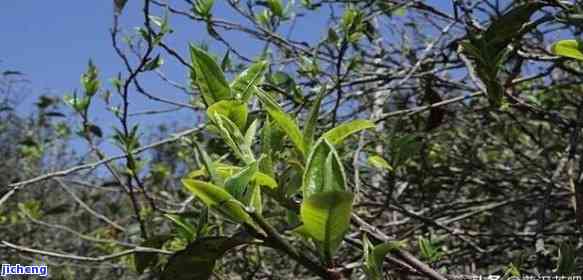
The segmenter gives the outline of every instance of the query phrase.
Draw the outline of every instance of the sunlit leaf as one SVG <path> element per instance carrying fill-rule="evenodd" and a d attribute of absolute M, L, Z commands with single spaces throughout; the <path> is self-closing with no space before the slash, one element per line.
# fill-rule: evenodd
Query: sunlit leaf
<path fill-rule="evenodd" d="M 250 193 L 251 193 L 249 201 L 249 205 L 252 206 L 255 211 L 255 212 L 260 214 L 263 212 L 262 197 L 262 192 L 260 187 L 256 184 L 252 184 L 250 187 L 251 189 Z"/>
<path fill-rule="evenodd" d="M 334 145 L 338 145 L 347 137 L 355 133 L 365 129 L 374 128 L 375 124 L 371 121 L 367 120 L 355 120 L 353 121 L 344 123 L 326 132 L 322 137 L 326 138 L 328 141 Z"/>
<path fill-rule="evenodd" d="M 257 119 L 250 124 L 246 131 L 244 136 L 246 145 L 251 146 L 253 145 L 255 139 L 256 131 L 257 133 L 257 128 L 259 124 L 259 120 Z"/>
<path fill-rule="evenodd" d="M 305 153 L 302 133 L 293 118 L 289 114 L 285 113 L 281 107 L 269 96 L 263 90 L 258 90 L 257 95 L 259 99 L 264 106 L 270 116 L 281 128 L 290 138 L 290 139 L 297 149 L 303 153 Z"/>
<path fill-rule="evenodd" d="M 243 168 L 239 167 L 220 163 L 215 163 L 213 168 L 215 169 L 219 176 L 223 178 L 227 178 L 240 171 Z M 252 180 L 258 184 L 262 186 L 266 186 L 273 189 L 278 187 L 276 180 L 270 176 L 264 173 L 260 172 L 256 172 Z M 207 175 L 206 169 L 202 169 L 198 170 L 192 172 L 188 174 L 187 178 L 195 178 Z"/>
<path fill-rule="evenodd" d="M 227 50 L 227 51 L 223 57 L 223 58 L 221 61 L 221 68 L 224 72 L 232 67 L 232 63 L 230 57 L 230 50 Z"/>
<path fill-rule="evenodd" d="M 363 252 L 364 250 L 363 258 L 364 270 L 367 275 L 368 279 L 373 280 L 381 280 L 383 273 L 382 269 L 383 265 L 383 260 L 387 253 L 397 250 L 404 246 L 404 243 L 399 241 L 394 241 L 385 243 L 375 246 L 369 241 L 367 236 L 365 234 L 363 237 Z"/>
<path fill-rule="evenodd" d="M 98 78 L 99 74 L 99 72 L 97 68 L 94 63 L 90 60 L 88 64 L 88 68 L 81 78 L 81 84 L 83 87 L 85 91 L 86 96 L 92 96 L 96 94 L 99 90 L 100 88 L 100 82 Z"/>
<path fill-rule="evenodd" d="M 207 206 L 212 209 L 226 216 L 236 222 L 242 223 L 251 221 L 249 215 L 245 212 L 241 203 L 239 202 L 224 189 L 210 183 L 202 181 L 190 179 L 183 179 L 182 182 L 187 189 L 191 192 Z"/>
<path fill-rule="evenodd" d="M 438 260 L 442 255 L 440 248 L 433 243 L 432 240 L 421 237 L 418 237 L 418 244 L 421 254 L 421 256 L 425 259 L 430 262 L 434 262 Z"/>
<path fill-rule="evenodd" d="M 267 4 L 273 14 L 279 17 L 283 17 L 284 15 L 284 8 L 282 0 L 266 0 Z"/>
<path fill-rule="evenodd" d="M 149 61 L 143 66 L 142 71 L 151 71 L 156 69 L 160 67 L 164 62 L 160 55 L 157 55 L 155 58 Z"/>
<path fill-rule="evenodd" d="M 205 167 L 206 175 L 208 175 L 211 181 L 218 185 L 219 182 L 218 177 L 215 170 L 212 159 L 210 157 L 206 152 L 205 150 L 201 148 L 199 143 L 195 141 L 193 141 L 193 143 L 201 161 L 202 161 L 202 165 Z"/>
<path fill-rule="evenodd" d="M 382 169 L 390 171 L 394 170 L 393 169 L 389 163 L 383 158 L 377 155 L 373 155 L 368 157 L 368 163 L 372 166 L 378 169 Z"/>
<path fill-rule="evenodd" d="M 192 11 L 196 14 L 200 16 L 205 18 L 209 18 L 212 14 L 211 12 L 214 4 L 214 0 L 194 0 L 193 3 Z"/>
<path fill-rule="evenodd" d="M 221 100 L 211 105 L 207 110 L 207 114 L 210 116 L 216 113 L 220 114 L 226 117 L 235 123 L 239 128 L 242 132 L 244 130 L 247 122 L 248 110 L 246 104 L 240 101 L 232 100 Z"/>
<path fill-rule="evenodd" d="M 263 127 L 262 127 L 260 132 L 261 148 L 261 152 L 265 157 L 260 161 L 259 166 L 260 170 L 265 173 L 269 175 L 273 176 L 274 172 L 273 171 L 274 167 L 273 164 L 273 157 L 274 149 L 272 149 L 273 131 L 270 120 L 269 116 L 266 116 Z"/>
<path fill-rule="evenodd" d="M 308 119 L 304 127 L 303 134 L 304 143 L 306 151 L 309 150 L 311 145 L 313 141 L 320 110 L 321 103 L 325 95 L 326 91 L 325 85 L 320 91 L 316 97 L 309 112 Z"/>
<path fill-rule="evenodd" d="M 344 191 L 346 182 L 344 170 L 339 157 L 333 145 L 326 138 L 321 138 L 312 149 L 308 157 L 305 170 L 303 176 L 303 194 L 304 198 L 308 198 L 312 195 L 316 193 L 328 191 Z"/>
<path fill-rule="evenodd" d="M 580 60 L 583 60 L 583 43 L 579 40 L 562 40 L 555 43 L 551 46 L 551 52 L 556 55 L 572 58 Z"/>
<path fill-rule="evenodd" d="M 194 84 L 199 90 L 203 98 L 207 105 L 211 105 L 218 101 L 223 100 L 231 99 L 231 95 L 230 88 L 224 76 L 223 72 L 212 57 L 205 51 L 191 44 L 190 50 L 192 61 L 192 65 L 194 72 Z"/>
<path fill-rule="evenodd" d="M 262 82 L 264 73 L 267 68 L 268 63 L 262 60 L 253 64 L 248 68 L 236 77 L 231 84 L 231 89 L 236 99 L 246 102 L 256 91 L 256 86 Z"/>
<path fill-rule="evenodd" d="M 321 243 L 324 250 L 325 256 L 328 260 L 332 256 L 340 244 L 347 230 L 349 229 L 353 198 L 353 194 L 349 192 L 339 191 L 328 191 L 315 194 L 309 197 L 302 202 L 300 210 L 300 215 L 306 232 L 315 240 Z"/>
<path fill-rule="evenodd" d="M 231 149 L 237 157 L 238 157 L 246 163 L 249 163 L 255 160 L 252 150 L 250 145 L 248 145 L 238 126 L 232 121 L 228 118 L 221 114 L 215 113 L 213 114 L 208 114 L 209 118 L 218 129 L 218 131 L 225 142 Z"/>

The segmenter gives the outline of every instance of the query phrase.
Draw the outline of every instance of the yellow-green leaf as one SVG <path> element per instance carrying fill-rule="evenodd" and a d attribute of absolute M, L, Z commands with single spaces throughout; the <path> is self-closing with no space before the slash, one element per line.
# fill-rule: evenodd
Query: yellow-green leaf
<path fill-rule="evenodd" d="M 302 202 L 300 210 L 300 215 L 304 225 L 304 229 L 313 239 L 321 244 L 324 250 L 325 257 L 329 259 L 337 249 L 344 235 L 349 228 L 352 208 L 353 194 L 349 192 L 339 191 L 330 191 L 315 194 L 309 197 Z"/>
<path fill-rule="evenodd" d="M 259 185 L 257 184 L 253 184 L 250 186 L 251 190 L 251 194 L 249 200 L 249 206 L 252 206 L 256 213 L 257 213 L 261 214 L 263 209 L 262 206 L 262 198 L 261 189 Z"/>
<path fill-rule="evenodd" d="M 344 123 L 326 132 L 322 137 L 326 138 L 328 141 L 334 145 L 338 145 L 347 137 L 357 132 L 365 129 L 374 128 L 375 124 L 371 121 L 367 120 L 355 120 L 353 121 Z"/>
<path fill-rule="evenodd" d="M 246 126 L 248 113 L 247 105 L 241 101 L 231 100 L 222 100 L 217 102 L 210 106 L 207 110 L 207 114 L 210 116 L 216 113 L 220 114 L 228 118 L 238 126 L 241 131 L 244 131 Z"/>
<path fill-rule="evenodd" d="M 279 17 L 283 17 L 284 15 L 284 8 L 282 0 L 266 0 L 267 4 L 273 14 Z"/>
<path fill-rule="evenodd" d="M 316 97 L 313 103 L 308 116 L 308 119 L 304 128 L 303 134 L 305 150 L 309 150 L 313 140 L 315 132 L 321 104 L 326 92 L 326 88 L 324 85 Z"/>
<path fill-rule="evenodd" d="M 232 121 L 228 118 L 221 114 L 216 113 L 208 115 L 213 124 L 216 125 L 221 136 L 227 145 L 231 148 L 235 155 L 248 164 L 255 161 L 254 155 L 250 145 L 246 141 L 238 126 Z"/>
<path fill-rule="evenodd" d="M 212 57 L 205 51 L 191 44 L 190 49 L 193 71 L 194 72 L 191 76 L 193 79 L 193 85 L 198 88 L 205 102 L 209 106 L 221 100 L 226 100 L 231 99 L 231 93 L 230 88 L 225 78 L 222 70 Z"/>
<path fill-rule="evenodd" d="M 389 163 L 383 158 L 377 155 L 373 155 L 368 157 L 368 163 L 372 166 L 378 169 L 384 169 L 390 171 L 394 170 L 393 169 Z"/>
<path fill-rule="evenodd" d="M 190 179 L 183 179 L 182 182 L 186 188 L 205 204 L 208 207 L 222 214 L 236 222 L 243 223 L 250 222 L 251 220 L 250 216 L 245 211 L 241 203 L 239 202 L 224 189 L 210 183 L 202 181 Z"/>
<path fill-rule="evenodd" d="M 290 138 L 291 141 L 302 154 L 305 154 L 303 138 L 302 133 L 293 118 L 289 114 L 285 113 L 281 107 L 265 92 L 259 89 L 258 88 L 257 94 L 258 98 L 264 106 L 270 116 L 281 128 Z"/>
<path fill-rule="evenodd" d="M 393 241 L 385 243 L 375 246 L 369 241 L 367 236 L 365 234 L 363 237 L 363 252 L 364 250 L 363 259 L 363 267 L 368 279 L 373 280 L 381 280 L 383 273 L 382 269 L 383 265 L 383 260 L 387 253 L 397 250 L 403 247 L 404 243 L 401 241 Z"/>
<path fill-rule="evenodd" d="M 308 198 L 314 194 L 317 193 L 329 191 L 344 191 L 346 182 L 344 170 L 339 157 L 333 145 L 325 138 L 321 138 L 312 149 L 308 157 L 305 170 L 303 176 L 303 197 Z"/>
<path fill-rule="evenodd" d="M 213 164 L 215 170 L 219 176 L 225 179 L 240 171 L 241 167 L 234 166 L 220 163 Z M 259 185 L 268 187 L 274 189 L 278 187 L 277 181 L 270 176 L 264 173 L 260 172 L 256 172 L 253 177 L 252 181 L 254 181 Z M 207 175 L 206 169 L 201 169 L 190 172 L 187 176 L 187 178 L 196 178 Z"/>
<path fill-rule="evenodd" d="M 556 55 L 572 58 L 580 60 L 583 60 L 583 44 L 580 40 L 576 40 L 562 40 L 555 43 L 551 46 L 551 52 Z"/>
<path fill-rule="evenodd" d="M 232 91 L 235 96 L 235 99 L 245 102 L 257 91 L 256 86 L 263 81 L 263 76 L 268 64 L 264 59 L 253 64 L 248 68 L 237 76 L 233 81 L 230 86 Z"/>

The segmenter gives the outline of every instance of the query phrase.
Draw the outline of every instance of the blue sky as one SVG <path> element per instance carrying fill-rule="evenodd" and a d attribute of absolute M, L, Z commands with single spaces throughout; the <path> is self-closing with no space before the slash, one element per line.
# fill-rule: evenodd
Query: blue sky
<path fill-rule="evenodd" d="M 30 83 L 25 96 L 19 96 L 20 105 L 16 108 L 23 113 L 30 112 L 30 106 L 42 94 L 62 96 L 80 87 L 79 83 L 80 75 L 85 71 L 89 59 L 92 59 L 99 69 L 103 86 L 111 88 L 108 80 L 125 69 L 112 48 L 109 30 L 112 26 L 113 12 L 113 1 L 54 1 L 21 0 L 17 1 L 4 1 L 0 7 L 0 32 L 3 38 L 0 48 L 0 72 L 8 69 L 23 72 Z M 195 25 L 192 21 L 173 16 L 170 20 L 171 26 L 175 31 L 168 39 L 167 43 L 177 49 L 186 58 L 189 42 L 210 42 L 202 25 Z M 196 120 L 192 113 L 186 110 L 180 112 L 154 117 L 149 116 L 137 117 L 132 120 L 140 123 L 146 128 L 172 121 L 180 120 L 183 127 L 194 127 Z M 141 81 L 152 93 L 170 99 L 186 102 L 187 98 L 184 93 L 166 84 L 153 75 L 143 77 Z M 144 23 L 141 8 L 143 1 L 129 0 L 120 21 L 121 27 L 128 33 Z M 263 46 L 242 35 L 234 33 L 226 33 L 228 39 L 240 52 L 251 57 L 257 56 Z M 103 103 L 97 100 L 92 108 L 92 120 L 106 132 L 119 124 L 105 108 Z M 316 26 L 326 26 L 325 17 L 310 15 L 296 28 L 304 40 L 317 39 L 322 35 L 317 32 L 302 32 Z M 166 59 L 162 69 L 166 75 L 177 82 L 185 84 L 187 80 L 187 74 L 182 66 L 164 53 Z M 213 10 L 215 16 L 237 22 L 244 22 L 241 18 L 234 14 L 224 1 L 218 0 Z M 133 112 L 142 110 L 169 108 L 159 104 L 155 104 L 136 94 L 131 101 L 131 108 Z M 210 44 L 214 53 L 221 56 L 226 50 L 218 45 Z M 113 147 L 106 142 L 103 146 L 109 153 L 114 152 Z M 154 14 L 162 15 L 160 10 L 153 7 Z M 74 145 L 83 150 L 83 145 L 77 141 Z M 178 5 L 184 9 L 189 9 L 184 5 Z M 326 31 L 323 27 L 318 31 Z"/>
<path fill-rule="evenodd" d="M 104 83 L 123 69 L 121 62 L 112 48 L 109 31 L 112 23 L 112 1 L 44 1 L 23 0 L 3 2 L 0 11 L 0 32 L 3 38 L 0 48 L 0 69 L 11 69 L 23 72 L 31 82 L 32 95 L 26 99 L 31 102 L 41 93 L 60 95 L 79 87 L 79 77 L 86 68 L 88 60 L 92 59 L 99 68 Z M 186 56 L 188 43 L 206 41 L 206 30 L 200 25 L 195 25 L 190 21 L 175 17 L 171 19 L 172 28 L 177 31 L 169 37 L 169 44 Z M 121 19 L 121 26 L 129 32 L 135 27 L 140 26 L 143 21 L 140 11 L 141 1 L 130 0 Z M 257 55 L 261 47 L 243 36 L 230 34 L 227 38 L 244 54 L 252 56 Z M 179 83 L 186 82 L 186 72 L 168 57 L 162 70 Z M 242 21 L 224 7 L 224 1 L 216 1 L 215 14 L 219 17 L 237 21 Z M 164 95 L 172 98 L 172 94 L 178 94 L 175 89 L 164 87 L 158 82 L 143 81 L 153 92 L 164 91 Z M 323 17 L 312 16 L 298 28 L 317 25 L 322 27 L 325 23 Z M 312 32 L 301 35 L 307 38 L 317 39 L 320 34 Z M 224 52 L 223 48 L 212 45 L 218 55 Z M 136 100 L 136 107 L 141 106 L 141 100 Z"/>
<path fill-rule="evenodd" d="M 3 39 L 0 45 L 0 70 L 12 69 L 23 72 L 30 81 L 31 94 L 22 98 L 23 102 L 18 109 L 26 112 L 30 105 L 41 94 L 61 96 L 78 88 L 80 75 L 86 68 L 88 60 L 92 59 L 99 68 L 103 85 L 109 87 L 108 80 L 124 69 L 111 44 L 109 31 L 112 23 L 112 1 L 54 1 L 21 0 L 3 2 L 0 9 L 0 33 Z M 172 28 L 176 31 L 169 39 L 168 44 L 174 47 L 186 57 L 188 42 L 206 41 L 206 29 L 200 25 L 195 25 L 190 21 L 174 17 L 170 19 Z M 324 10 L 323 14 L 311 13 L 298 22 L 295 31 L 296 38 L 311 42 L 322 37 L 326 29 L 328 10 Z M 147 76 L 141 81 L 153 93 L 174 100 L 186 101 L 185 94 L 161 82 L 154 76 Z M 142 1 L 130 0 L 120 20 L 122 28 L 129 32 L 141 25 L 143 20 L 140 12 Z M 252 57 L 258 55 L 263 46 L 240 34 L 227 33 L 227 39 L 244 54 Z M 187 72 L 164 53 L 166 61 L 162 69 L 170 78 L 180 83 L 187 83 Z M 158 117 L 141 117 L 133 120 L 151 125 L 178 119 L 188 122 L 195 122 L 191 113 L 184 110 L 161 121 Z M 118 124 L 99 102 L 93 112 L 93 119 L 107 131 L 110 126 Z M 245 21 L 232 13 L 231 9 L 224 6 L 226 2 L 217 0 L 214 12 L 216 16 L 238 22 Z M 138 96 L 132 99 L 132 108 L 136 111 L 151 109 L 151 103 Z M 449 9 L 449 1 L 431 1 L 441 8 Z M 224 54 L 224 49 L 212 44 L 215 54 Z M 155 105 L 160 109 L 164 105 Z M 183 3 L 181 0 L 173 3 Z"/>
<path fill-rule="evenodd" d="M 123 68 L 112 48 L 109 35 L 112 19 L 112 1 L 54 1 L 21 0 L 3 2 L 0 9 L 0 33 L 3 39 L 0 48 L 0 69 L 14 69 L 24 72 L 32 82 L 35 93 L 46 89 L 56 93 L 72 90 L 78 86 L 79 76 L 85 70 L 88 59 L 93 59 L 100 69 L 103 77 L 109 78 Z M 188 42 L 197 41 L 204 37 L 205 30 L 198 25 L 195 29 L 191 22 L 172 18 L 172 27 L 177 30 L 170 42 L 184 53 Z M 312 15 L 301 21 L 302 25 L 296 27 L 296 34 L 306 38 L 307 40 L 319 38 L 325 24 L 325 16 Z M 141 24 L 142 20 L 139 10 L 142 1 L 130 0 L 121 19 L 122 27 L 130 29 Z M 234 45 L 248 54 L 257 49 L 243 37 L 233 37 Z M 241 20 L 226 12 L 223 1 L 218 0 L 214 11 L 218 16 L 235 21 Z M 445 6 L 447 1 L 435 1 Z M 173 70 L 170 66 L 163 70 Z"/>

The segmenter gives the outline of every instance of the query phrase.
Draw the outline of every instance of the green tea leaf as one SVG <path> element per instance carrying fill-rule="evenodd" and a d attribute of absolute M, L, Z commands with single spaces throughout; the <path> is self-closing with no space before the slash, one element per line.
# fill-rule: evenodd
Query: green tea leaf
<path fill-rule="evenodd" d="M 263 127 L 262 126 L 260 134 L 261 146 L 261 153 L 266 156 L 259 162 L 259 167 L 261 171 L 273 176 L 274 172 L 273 160 L 274 149 L 272 149 L 273 131 L 271 124 L 270 117 L 266 115 Z"/>
<path fill-rule="evenodd" d="M 190 49 L 192 65 L 194 72 L 191 76 L 194 78 L 193 83 L 199 90 L 207 106 L 209 106 L 221 100 L 226 100 L 231 99 L 231 94 L 230 89 L 223 72 L 212 57 L 205 51 L 191 44 Z"/>
<path fill-rule="evenodd" d="M 369 240 L 366 234 L 364 234 L 362 244 L 363 242 L 363 269 L 366 275 L 368 280 L 382 280 L 382 267 L 372 253 L 373 249 L 373 245 Z"/>
<path fill-rule="evenodd" d="M 251 163 L 237 173 L 229 177 L 225 182 L 225 187 L 227 191 L 237 199 L 241 200 L 248 187 L 249 184 L 255 175 L 258 170 L 258 166 L 256 161 Z"/>
<path fill-rule="evenodd" d="M 344 191 L 346 182 L 344 170 L 339 157 L 333 145 L 325 138 L 321 138 L 312 149 L 308 157 L 305 170 L 303 176 L 303 197 L 308 198 L 317 193 L 331 191 Z"/>
<path fill-rule="evenodd" d="M 560 275 L 571 275 L 577 271 L 577 255 L 576 244 L 572 244 L 565 242 L 560 245 L 556 271 Z"/>
<path fill-rule="evenodd" d="M 309 150 L 311 145 L 313 141 L 321 104 L 326 92 L 326 88 L 324 85 L 316 97 L 313 103 L 309 114 L 308 119 L 304 128 L 303 135 L 305 150 Z"/>
<path fill-rule="evenodd" d="M 223 178 L 227 178 L 240 171 L 243 168 L 239 167 L 220 163 L 215 163 L 213 169 L 215 169 L 219 176 Z M 266 186 L 272 189 L 277 188 L 278 184 L 272 177 L 264 173 L 260 172 L 256 172 L 253 177 L 252 181 L 254 181 L 258 184 L 262 186 Z M 186 178 L 195 178 L 207 175 L 206 169 L 201 169 L 192 172 L 188 174 Z"/>
<path fill-rule="evenodd" d="M 353 8 L 348 8 L 350 9 L 346 9 L 342 17 L 340 25 L 344 32 L 347 33 L 351 33 L 355 28 L 355 27 L 359 25 L 361 20 L 362 16 L 361 12 Z"/>
<path fill-rule="evenodd" d="M 176 225 L 178 230 L 188 242 L 192 242 L 196 237 L 196 228 L 191 224 L 186 221 L 183 217 L 176 215 L 165 214 L 164 216 L 170 220 Z"/>
<path fill-rule="evenodd" d="M 367 236 L 365 234 L 363 237 L 364 254 L 363 255 L 364 270 L 367 275 L 368 279 L 373 280 L 381 280 L 383 275 L 382 266 L 384 258 L 389 252 L 397 250 L 403 247 L 404 243 L 400 241 L 394 241 L 385 243 L 375 246 L 369 241 Z"/>
<path fill-rule="evenodd" d="M 360 131 L 365 129 L 374 128 L 375 124 L 371 121 L 367 120 L 355 120 L 350 122 L 344 123 L 326 132 L 322 137 L 327 139 L 331 144 L 336 145 L 341 144 L 344 139 L 353 134 Z"/>
<path fill-rule="evenodd" d="M 312 238 L 310 234 L 305 226 L 306 225 L 301 225 L 296 227 L 290 232 L 295 233 L 307 239 Z"/>
<path fill-rule="evenodd" d="M 251 220 L 250 216 L 245 212 L 240 202 L 239 202 L 224 189 L 210 183 L 202 181 L 190 179 L 183 179 L 182 182 L 184 186 L 207 206 L 212 209 L 224 215 L 234 221 L 240 223 L 250 222 Z"/>
<path fill-rule="evenodd" d="M 205 150 L 201 148 L 198 142 L 194 141 L 193 142 L 193 143 L 201 161 L 207 172 L 206 173 L 209 177 L 211 181 L 218 185 L 219 182 L 218 177 L 214 168 L 212 160 Z"/>
<path fill-rule="evenodd" d="M 292 117 L 283 111 L 283 109 L 265 92 L 261 90 L 258 90 L 257 95 L 259 99 L 264 106 L 270 116 L 281 128 L 290 138 L 291 141 L 302 154 L 305 154 L 303 138 L 301 131 Z"/>
<path fill-rule="evenodd" d="M 273 14 L 279 17 L 283 17 L 284 15 L 284 7 L 282 1 L 283 0 L 266 0 L 267 4 Z"/>
<path fill-rule="evenodd" d="M 378 263 L 382 263 L 382 261 L 386 255 L 390 252 L 398 250 L 404 247 L 405 243 L 402 241 L 391 241 L 386 243 L 385 243 L 375 246 L 372 252 L 372 254 L 377 261 Z"/>
<path fill-rule="evenodd" d="M 97 68 L 94 63 L 90 60 L 88 63 L 88 68 L 86 72 L 82 75 L 81 79 L 81 83 L 85 91 L 85 96 L 90 97 L 94 95 L 99 91 L 100 87 L 100 82 L 98 78 L 99 74 L 99 72 Z"/>
<path fill-rule="evenodd" d="M 328 191 L 315 194 L 309 197 L 302 202 L 300 210 L 300 214 L 305 231 L 316 241 L 320 242 L 324 250 L 324 255 L 329 260 L 340 244 L 346 231 L 349 229 L 353 198 L 353 194 L 349 192 L 339 191 Z"/>
<path fill-rule="evenodd" d="M 373 155 L 368 157 L 368 164 L 378 169 L 384 169 L 389 171 L 393 171 L 393 169 L 389 163 L 383 158 L 377 155 Z"/>
<path fill-rule="evenodd" d="M 227 50 L 227 51 L 223 57 L 223 58 L 221 61 L 221 70 L 226 71 L 232 67 L 232 65 L 230 57 L 230 50 Z"/>
<path fill-rule="evenodd" d="M 424 238 L 422 237 L 418 237 L 418 243 L 421 254 L 423 258 L 430 262 L 434 262 L 438 260 L 442 255 L 442 252 L 440 252 L 440 248 L 429 239 Z"/>
<path fill-rule="evenodd" d="M 207 110 L 207 114 L 210 118 L 210 116 L 216 113 L 220 114 L 226 117 L 236 124 L 242 132 L 244 131 L 246 126 L 247 121 L 248 113 L 247 105 L 241 101 L 229 100 L 221 100 L 211 105 Z"/>
<path fill-rule="evenodd" d="M 253 207 L 253 208 L 257 213 L 261 214 L 263 209 L 262 206 L 262 200 L 261 189 L 258 184 L 253 184 L 249 187 L 251 187 L 251 195 L 249 201 L 249 205 Z"/>
<path fill-rule="evenodd" d="M 583 42 L 579 40 L 562 40 L 555 43 L 551 46 L 551 52 L 556 55 L 572 58 L 580 60 L 583 60 Z"/>
<path fill-rule="evenodd" d="M 192 11 L 196 14 L 204 18 L 210 18 L 212 14 L 211 12 L 214 4 L 214 0 L 197 0 L 193 2 L 193 4 Z"/>
<path fill-rule="evenodd" d="M 206 235 L 207 234 L 210 227 L 209 226 L 209 208 L 207 207 L 203 207 L 200 212 L 197 220 L 196 229 L 196 237 L 199 238 Z"/>
<path fill-rule="evenodd" d="M 160 67 L 164 62 L 160 55 L 157 55 L 155 58 L 149 61 L 143 66 L 142 71 L 151 71 L 156 69 Z"/>
<path fill-rule="evenodd" d="M 247 102 L 252 95 L 257 91 L 256 86 L 263 81 L 263 76 L 267 68 L 268 63 L 262 60 L 253 64 L 248 68 L 237 76 L 233 81 L 230 86 L 232 91 L 235 96 L 235 99 L 240 100 L 243 102 Z"/>
<path fill-rule="evenodd" d="M 221 114 L 215 113 L 209 115 L 210 120 L 218 127 L 218 131 L 225 142 L 232 150 L 236 156 L 240 158 L 244 162 L 248 164 L 256 160 L 255 159 L 253 153 L 250 146 L 246 143 L 245 139 L 237 125 L 228 118 Z"/>
<path fill-rule="evenodd" d="M 247 129 L 244 136 L 246 145 L 250 146 L 251 147 L 253 145 L 257 129 L 257 128 L 259 124 L 259 120 L 257 119 L 253 121 Z"/>
<path fill-rule="evenodd" d="M 269 27 L 270 25 L 270 20 L 272 16 L 272 12 L 270 10 L 266 9 L 265 8 L 262 12 L 256 13 L 255 19 L 261 26 L 265 27 Z"/>

